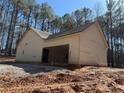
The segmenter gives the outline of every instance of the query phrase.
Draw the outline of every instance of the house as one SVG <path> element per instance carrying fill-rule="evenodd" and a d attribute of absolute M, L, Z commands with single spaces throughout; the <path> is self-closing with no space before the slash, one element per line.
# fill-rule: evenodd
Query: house
<path fill-rule="evenodd" d="M 107 66 L 107 52 L 108 46 L 103 33 L 98 22 L 94 22 L 94 23 L 87 24 L 81 27 L 76 30 L 63 32 L 58 33 L 53 35 L 48 32 L 44 31 L 39 31 L 33 28 L 29 28 L 31 29 L 25 33 L 23 37 L 20 41 L 17 47 L 16 60 L 18 62 L 30 62 L 39 63 L 58 64 L 75 64 L 90 65 L 94 65 Z"/>

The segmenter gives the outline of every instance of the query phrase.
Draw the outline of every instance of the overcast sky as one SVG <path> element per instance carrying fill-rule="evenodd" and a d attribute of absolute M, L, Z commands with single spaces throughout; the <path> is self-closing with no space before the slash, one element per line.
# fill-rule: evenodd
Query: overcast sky
<path fill-rule="evenodd" d="M 56 15 L 61 16 L 62 16 L 66 13 L 70 13 L 76 10 L 77 9 L 79 9 L 83 7 L 88 7 L 94 10 L 95 9 L 95 5 L 98 1 L 99 2 L 101 9 L 102 7 L 101 13 L 104 13 L 106 8 L 105 5 L 106 7 L 105 0 L 37 0 L 37 4 L 38 2 L 39 4 L 44 2 L 48 2 L 49 5 L 53 7 L 51 8 L 53 8 Z"/>

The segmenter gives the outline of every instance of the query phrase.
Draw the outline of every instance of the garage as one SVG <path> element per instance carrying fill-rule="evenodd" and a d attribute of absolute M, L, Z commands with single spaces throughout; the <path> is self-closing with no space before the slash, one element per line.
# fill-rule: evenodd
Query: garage
<path fill-rule="evenodd" d="M 43 48 L 42 57 L 42 61 L 43 63 L 56 64 L 67 64 L 69 60 L 69 44 L 65 45 L 61 45 L 59 46 L 47 47 Z"/>
<path fill-rule="evenodd" d="M 30 28 L 28 32 L 26 32 L 24 36 L 20 41 L 17 48 L 16 59 L 16 61 L 20 62 L 24 62 L 28 63 L 32 62 L 33 63 L 42 63 L 62 65 L 62 64 L 66 64 L 85 65 L 94 65 L 107 66 L 107 52 L 108 46 L 103 33 L 98 22 L 96 22 L 94 23 L 85 25 L 80 28 L 79 31 L 75 30 L 71 31 L 64 31 L 60 33 L 55 34 L 51 34 L 51 33 L 46 31 L 42 31 L 32 28 Z M 22 53 L 25 48 L 25 55 Z M 28 44 L 28 45 L 25 44 L 29 43 Z"/>

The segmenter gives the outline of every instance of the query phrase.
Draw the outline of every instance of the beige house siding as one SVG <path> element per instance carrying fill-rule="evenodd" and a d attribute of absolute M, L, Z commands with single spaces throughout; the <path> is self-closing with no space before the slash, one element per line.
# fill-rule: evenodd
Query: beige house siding
<path fill-rule="evenodd" d="M 92 25 L 87 29 L 86 30 L 88 31 L 85 31 L 81 32 L 80 37 L 80 42 L 81 40 L 80 45 L 80 64 L 91 65 L 100 65 L 107 66 L 107 50 L 103 42 L 101 37 L 100 36 L 100 31 L 99 33 L 98 29 L 96 25 L 98 24 L 94 24 Z"/>
<path fill-rule="evenodd" d="M 43 41 L 45 40 L 43 40 L 39 37 L 32 31 L 25 33 L 27 34 L 20 43 L 17 49 L 16 58 L 17 61 L 26 62 L 41 62 L 42 54 L 42 49 L 46 47 L 50 47 L 64 45 L 69 44 L 69 64 L 76 64 L 74 63 L 78 64 L 79 60 L 79 34 L 77 34 L 61 37 L 55 39 L 47 40 Z M 27 43 L 28 43 L 28 45 L 24 45 Z M 24 49 L 24 53 L 23 55 L 23 51 Z"/>
<path fill-rule="evenodd" d="M 30 31 L 26 33 L 26 34 L 23 38 L 19 44 L 19 45 L 17 49 L 16 58 L 17 61 L 26 62 L 41 62 L 41 50 L 42 48 L 41 47 L 43 40 L 36 34 L 31 30 Z"/>
<path fill-rule="evenodd" d="M 43 45 L 43 49 L 45 47 L 49 47 L 63 45 L 69 44 L 69 64 L 78 64 L 79 60 L 79 50 L 78 52 L 79 48 L 79 34 L 73 34 L 75 35 L 70 35 L 57 38 L 45 41 Z"/>

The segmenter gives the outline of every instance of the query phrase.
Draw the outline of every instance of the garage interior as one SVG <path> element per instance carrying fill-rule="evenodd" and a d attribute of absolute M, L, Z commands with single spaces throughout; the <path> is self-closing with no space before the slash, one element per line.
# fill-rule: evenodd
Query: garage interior
<path fill-rule="evenodd" d="M 59 46 L 47 47 L 43 48 L 42 57 L 42 61 L 43 63 L 54 64 L 68 64 L 69 58 L 69 45 L 63 45 Z"/>

